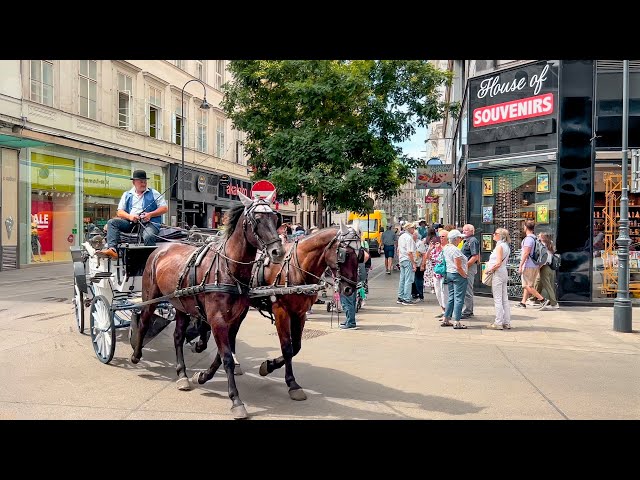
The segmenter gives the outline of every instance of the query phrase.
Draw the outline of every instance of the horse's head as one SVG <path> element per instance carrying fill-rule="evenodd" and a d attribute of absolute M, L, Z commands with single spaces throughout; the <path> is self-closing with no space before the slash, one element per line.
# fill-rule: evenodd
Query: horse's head
<path fill-rule="evenodd" d="M 325 257 L 327 264 L 332 271 L 333 275 L 336 279 L 336 284 L 341 294 L 349 296 L 355 293 L 356 287 L 358 280 L 358 256 L 361 244 L 361 240 L 356 230 L 341 223 L 335 238 L 327 247 Z"/>
<path fill-rule="evenodd" d="M 277 231 L 282 222 L 282 216 L 273 210 L 270 205 L 274 192 L 264 199 L 251 199 L 240 192 L 237 192 L 244 206 L 244 211 L 245 221 L 243 225 L 247 241 L 252 245 L 261 250 L 267 253 L 270 259 L 274 263 L 279 263 L 283 260 L 285 253 L 280 237 Z"/>

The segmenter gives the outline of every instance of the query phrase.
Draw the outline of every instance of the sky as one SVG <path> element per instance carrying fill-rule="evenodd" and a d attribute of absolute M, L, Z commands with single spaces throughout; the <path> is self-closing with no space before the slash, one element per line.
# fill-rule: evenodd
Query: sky
<path fill-rule="evenodd" d="M 416 127 L 416 133 L 409 139 L 404 142 L 398 144 L 403 150 L 404 153 L 410 156 L 417 158 L 426 158 L 427 153 L 424 151 L 428 149 L 427 148 L 426 139 L 427 141 L 427 131 L 426 127 Z"/>

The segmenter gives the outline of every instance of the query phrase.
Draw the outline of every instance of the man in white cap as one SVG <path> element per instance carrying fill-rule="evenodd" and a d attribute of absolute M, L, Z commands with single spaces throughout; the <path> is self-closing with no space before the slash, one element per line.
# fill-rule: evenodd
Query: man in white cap
<path fill-rule="evenodd" d="M 404 233 L 398 238 L 398 253 L 400 265 L 400 278 L 399 282 L 397 303 L 404 305 L 413 305 L 411 294 L 411 287 L 414 281 L 416 268 L 415 254 L 416 246 L 413 238 L 413 234 L 415 230 L 415 223 L 408 222 L 404 224 Z"/>

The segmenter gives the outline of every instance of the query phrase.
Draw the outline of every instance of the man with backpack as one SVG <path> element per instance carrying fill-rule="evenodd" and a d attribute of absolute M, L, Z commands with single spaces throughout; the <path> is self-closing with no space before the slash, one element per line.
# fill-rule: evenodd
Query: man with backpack
<path fill-rule="evenodd" d="M 531 295 L 539 299 L 541 309 L 549 304 L 549 300 L 543 297 L 535 288 L 535 283 L 539 275 L 540 266 L 546 262 L 549 254 L 543 244 L 539 241 L 534 233 L 535 225 L 534 220 L 529 219 L 524 222 L 524 230 L 525 236 L 521 243 L 521 259 L 518 271 L 521 275 L 523 291 L 522 301 L 515 306 L 521 308 L 526 308 L 526 304 L 527 298 Z"/>

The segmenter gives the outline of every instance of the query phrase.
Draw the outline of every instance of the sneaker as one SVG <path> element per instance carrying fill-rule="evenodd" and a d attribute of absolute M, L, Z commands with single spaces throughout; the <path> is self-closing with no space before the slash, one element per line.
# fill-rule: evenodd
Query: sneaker
<path fill-rule="evenodd" d="M 540 303 L 540 310 L 548 305 L 549 305 L 550 301 L 548 299 L 544 298 L 543 298 Z"/>
<path fill-rule="evenodd" d="M 518 302 L 515 306 L 515 307 L 520 308 L 526 308 L 526 305 L 524 303 L 520 302 Z"/>
<path fill-rule="evenodd" d="M 414 305 L 414 302 L 413 302 L 402 301 L 398 303 L 402 303 L 401 304 L 406 306 L 410 306 Z"/>
<path fill-rule="evenodd" d="M 396 302 L 398 304 L 402 304 L 405 302 L 399 298 L 398 298 Z"/>
<path fill-rule="evenodd" d="M 388 270 L 387 269 L 386 274 L 390 275 L 392 273 L 390 272 L 392 271 Z"/>
<path fill-rule="evenodd" d="M 504 329 L 505 328 L 501 325 L 498 325 L 494 323 L 492 323 L 488 325 L 487 328 L 496 330 L 500 329 Z"/>
<path fill-rule="evenodd" d="M 505 329 L 510 330 L 512 328 L 511 325 L 512 324 L 503 324 L 503 330 Z"/>
<path fill-rule="evenodd" d="M 339 328 L 343 330 L 356 330 L 359 328 L 355 325 L 351 325 L 347 326 L 346 324 L 340 324 Z"/>
<path fill-rule="evenodd" d="M 468 318 L 473 317 L 473 313 L 463 313 L 462 315 L 461 313 L 461 318 Z"/>
<path fill-rule="evenodd" d="M 551 306 L 552 309 L 557 310 L 560 308 L 558 303 L 555 304 L 557 305 Z"/>

